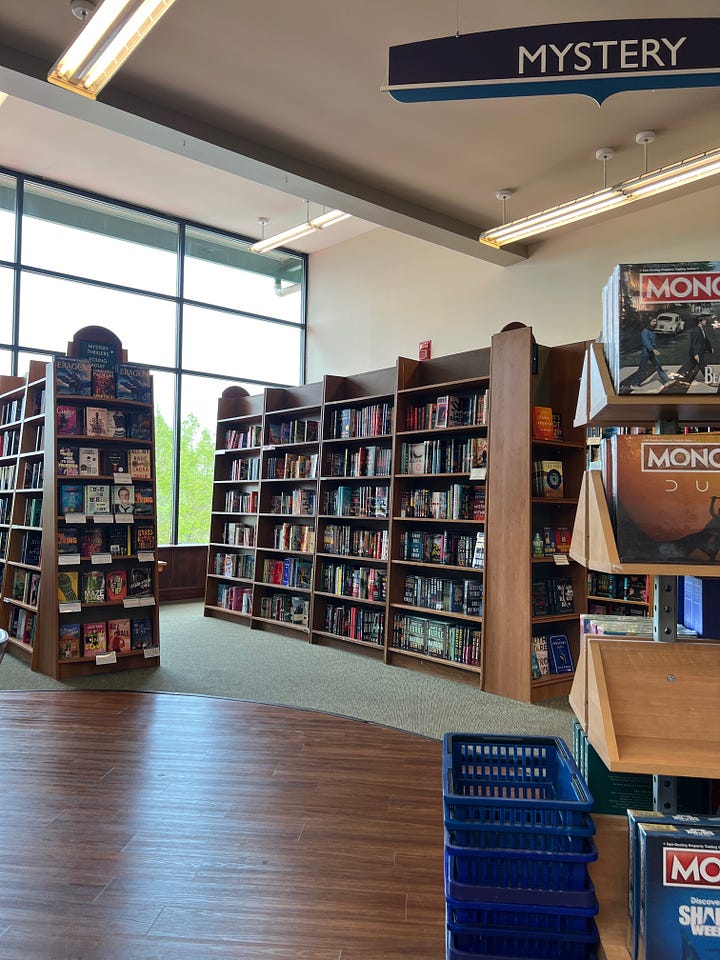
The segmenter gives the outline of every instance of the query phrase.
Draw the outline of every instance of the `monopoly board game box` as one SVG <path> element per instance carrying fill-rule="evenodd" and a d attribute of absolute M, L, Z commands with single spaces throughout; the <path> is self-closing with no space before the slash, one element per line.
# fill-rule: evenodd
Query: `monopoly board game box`
<path fill-rule="evenodd" d="M 615 267 L 603 291 L 604 324 L 603 337 L 606 358 L 617 393 L 651 394 L 716 393 L 720 384 L 720 261 L 699 261 L 695 262 L 620 264 Z"/>
<path fill-rule="evenodd" d="M 676 824 L 640 823 L 638 827 L 639 845 L 639 904 L 637 954 L 638 960 L 717 960 L 720 955 L 720 829 L 700 826 L 683 826 Z"/>

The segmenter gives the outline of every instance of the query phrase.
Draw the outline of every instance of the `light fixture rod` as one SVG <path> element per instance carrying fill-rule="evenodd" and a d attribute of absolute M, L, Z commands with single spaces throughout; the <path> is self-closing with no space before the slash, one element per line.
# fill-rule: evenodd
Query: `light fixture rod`
<path fill-rule="evenodd" d="M 351 215 L 339 210 L 331 210 L 311 219 L 309 217 L 309 202 L 306 201 L 306 208 L 308 219 L 303 223 L 267 238 L 263 238 L 250 246 L 249 251 L 256 253 L 263 253 L 302 238 L 318 230 L 322 230 L 341 221 L 350 217 Z"/>

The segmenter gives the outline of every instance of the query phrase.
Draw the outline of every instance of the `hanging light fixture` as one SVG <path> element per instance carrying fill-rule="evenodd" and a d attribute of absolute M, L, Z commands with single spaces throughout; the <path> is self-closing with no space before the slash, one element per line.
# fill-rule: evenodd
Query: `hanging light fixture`
<path fill-rule="evenodd" d="M 255 253 L 263 253 L 281 246 L 284 246 L 303 237 L 349 218 L 351 215 L 338 210 L 327 211 L 311 219 L 309 215 L 309 202 L 306 201 L 306 219 L 303 223 L 267 238 L 264 235 L 265 226 L 269 221 L 266 217 L 259 218 L 262 228 L 262 238 L 248 248 Z"/>
<path fill-rule="evenodd" d="M 720 148 L 713 150 L 649 172 L 645 172 L 640 176 L 588 195 L 485 231 L 479 237 L 479 241 L 495 248 L 542 234 L 654 195 L 660 194 L 720 173 Z M 646 152 L 647 144 L 655 138 L 651 131 L 645 131 L 636 136 L 636 141 L 643 144 Z M 603 148 L 596 153 L 597 159 L 608 159 L 602 155 L 609 148 Z"/>
<path fill-rule="evenodd" d="M 72 0 L 73 13 L 86 24 L 75 40 L 60 57 L 49 72 L 47 79 L 52 83 L 92 99 L 96 96 L 176 0 L 104 0 L 98 7 L 94 0 Z"/>

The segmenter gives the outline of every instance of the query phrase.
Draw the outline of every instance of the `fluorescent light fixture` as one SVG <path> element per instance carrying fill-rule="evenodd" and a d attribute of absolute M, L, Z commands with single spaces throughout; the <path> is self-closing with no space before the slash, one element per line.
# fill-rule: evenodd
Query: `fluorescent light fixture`
<path fill-rule="evenodd" d="M 303 237 L 349 218 L 351 215 L 338 210 L 333 210 L 322 214 L 303 223 L 268 238 L 264 238 L 250 246 L 250 251 L 254 253 L 263 253 L 281 246 L 284 246 Z"/>
<path fill-rule="evenodd" d="M 48 81 L 92 99 L 97 95 L 154 26 L 173 4 L 175 0 L 104 0 L 85 25 L 76 39 L 59 58 L 48 75 Z"/>
<path fill-rule="evenodd" d="M 496 248 L 547 232 L 647 197 L 671 190 L 713 175 L 720 173 L 720 148 L 656 170 L 589 195 L 485 231 L 479 237 L 480 241 Z"/>

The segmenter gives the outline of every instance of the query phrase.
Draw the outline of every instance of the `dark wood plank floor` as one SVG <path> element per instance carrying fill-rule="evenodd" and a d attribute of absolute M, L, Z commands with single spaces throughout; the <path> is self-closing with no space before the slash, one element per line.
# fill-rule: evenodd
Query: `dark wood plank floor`
<path fill-rule="evenodd" d="M 440 960 L 444 955 L 441 764 L 441 744 L 414 735 L 340 717 L 275 706 L 186 695 L 82 691 L 2 693 L 0 703 L 0 960 L 271 960 Z"/>

